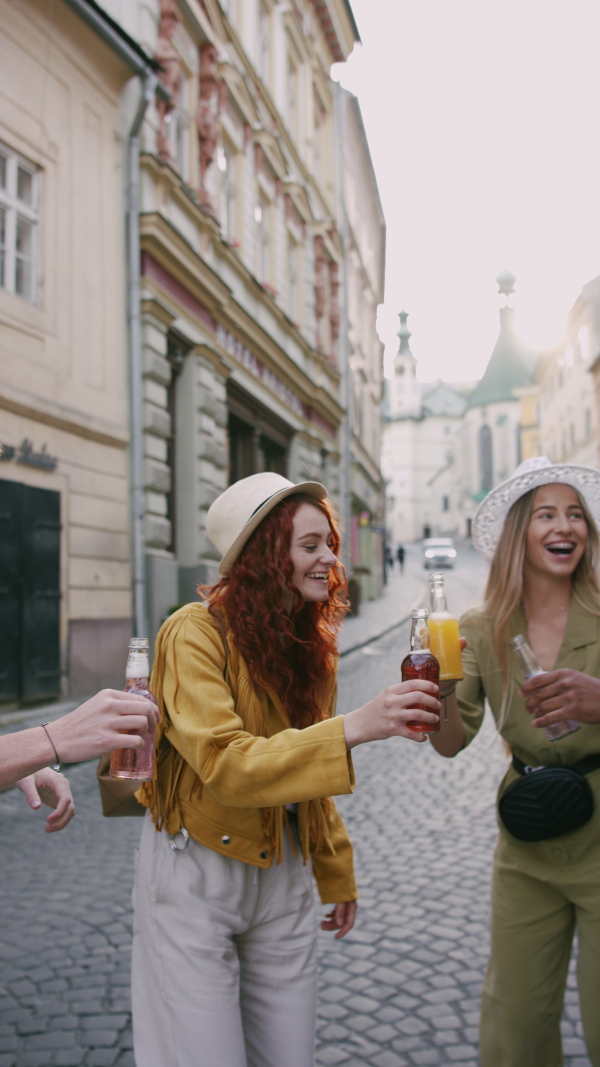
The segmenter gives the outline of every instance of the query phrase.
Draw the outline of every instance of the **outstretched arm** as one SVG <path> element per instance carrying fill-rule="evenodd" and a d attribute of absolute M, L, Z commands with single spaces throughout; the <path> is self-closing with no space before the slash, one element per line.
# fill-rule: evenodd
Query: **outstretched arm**
<path fill-rule="evenodd" d="M 43 727 L 37 727 L 0 737 L 0 790 L 12 787 L 20 780 L 56 762 L 72 763 L 91 759 L 118 747 L 142 748 L 144 734 L 154 729 L 159 716 L 156 705 L 141 695 L 112 690 L 103 690 L 68 714 Z"/>

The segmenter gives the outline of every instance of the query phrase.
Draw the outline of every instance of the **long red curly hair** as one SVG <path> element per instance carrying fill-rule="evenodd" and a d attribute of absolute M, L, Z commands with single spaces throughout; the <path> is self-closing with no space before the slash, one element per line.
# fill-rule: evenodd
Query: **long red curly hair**
<path fill-rule="evenodd" d="M 332 532 L 331 549 L 338 556 L 341 538 L 332 507 L 327 500 L 320 500 L 307 494 L 299 493 L 291 495 L 275 506 L 252 534 L 226 576 L 204 591 L 208 597 L 210 613 L 224 613 L 238 649 L 246 661 L 254 683 L 273 690 L 279 695 L 293 728 L 303 728 L 322 719 L 318 701 L 319 689 L 326 677 L 334 671 L 337 663 L 337 631 L 348 608 L 346 577 L 343 565 L 338 561 L 329 572 L 329 598 L 324 602 L 306 602 L 292 582 L 294 567 L 290 555 L 294 514 L 303 503 L 320 510 L 327 518 Z"/>

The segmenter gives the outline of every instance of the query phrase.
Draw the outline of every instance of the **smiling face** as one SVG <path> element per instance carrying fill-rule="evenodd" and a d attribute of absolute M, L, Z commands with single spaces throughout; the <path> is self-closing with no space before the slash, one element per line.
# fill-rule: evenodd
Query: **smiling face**
<path fill-rule="evenodd" d="M 536 489 L 527 535 L 524 571 L 531 577 L 534 573 L 563 578 L 572 576 L 584 553 L 588 537 L 588 528 L 578 494 L 571 486 L 560 483 L 553 483 Z"/>
<path fill-rule="evenodd" d="M 293 517 L 293 529 L 289 554 L 294 567 L 292 582 L 306 602 L 326 601 L 329 595 L 329 572 L 338 559 L 332 550 L 333 534 L 327 517 L 321 510 L 307 503 L 301 503 Z"/>

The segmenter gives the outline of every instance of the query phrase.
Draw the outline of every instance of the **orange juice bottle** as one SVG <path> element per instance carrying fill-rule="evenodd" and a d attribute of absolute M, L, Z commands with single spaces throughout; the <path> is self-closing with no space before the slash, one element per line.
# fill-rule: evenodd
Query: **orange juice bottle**
<path fill-rule="evenodd" d="M 440 664 L 440 682 L 463 679 L 463 672 L 459 633 L 458 620 L 448 611 L 447 606 L 443 573 L 435 573 L 429 576 L 430 594 L 430 608 L 429 619 L 430 645 L 431 651 Z"/>

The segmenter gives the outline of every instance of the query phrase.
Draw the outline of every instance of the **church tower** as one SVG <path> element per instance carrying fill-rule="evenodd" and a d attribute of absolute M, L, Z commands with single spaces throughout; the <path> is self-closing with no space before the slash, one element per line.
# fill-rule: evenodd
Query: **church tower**
<path fill-rule="evenodd" d="M 422 405 L 421 386 L 416 377 L 417 362 L 410 349 L 410 343 L 411 332 L 408 328 L 407 323 L 408 314 L 403 308 L 399 314 L 400 328 L 397 334 L 399 341 L 399 349 L 394 361 L 394 375 L 389 384 L 389 403 L 388 414 L 390 418 L 405 418 L 410 417 L 417 418 L 421 416 Z"/>

